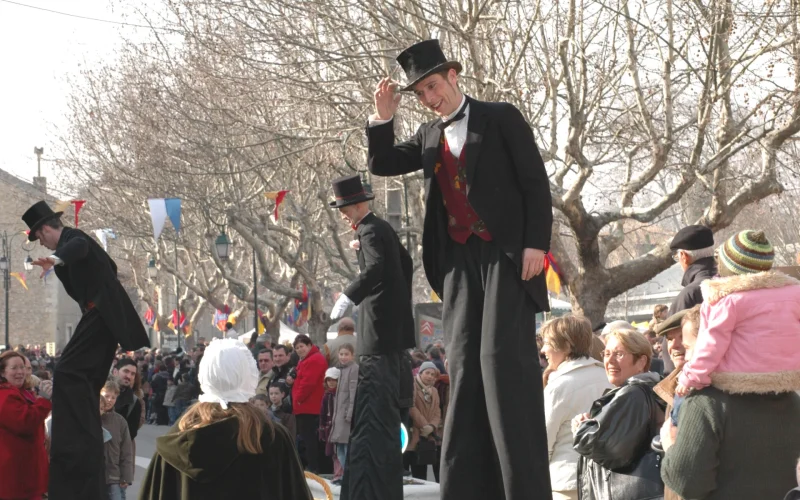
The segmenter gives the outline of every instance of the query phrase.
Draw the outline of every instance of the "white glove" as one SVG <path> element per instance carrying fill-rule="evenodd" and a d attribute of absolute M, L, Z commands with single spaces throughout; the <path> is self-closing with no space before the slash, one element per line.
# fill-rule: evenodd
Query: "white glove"
<path fill-rule="evenodd" d="M 421 427 L 420 433 L 423 437 L 427 437 L 435 430 L 433 426 L 431 425 L 427 425 L 422 428 Z"/>
<path fill-rule="evenodd" d="M 339 297 L 335 303 L 333 307 L 330 315 L 331 319 L 335 321 L 343 317 L 346 311 L 353 303 L 343 292 Z"/>

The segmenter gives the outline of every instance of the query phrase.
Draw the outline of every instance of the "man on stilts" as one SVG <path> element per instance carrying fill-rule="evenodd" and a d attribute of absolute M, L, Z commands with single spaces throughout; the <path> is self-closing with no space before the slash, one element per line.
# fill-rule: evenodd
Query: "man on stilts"
<path fill-rule="evenodd" d="M 482 102 L 461 93 L 457 83 L 462 64 L 446 59 L 437 40 L 427 40 L 406 49 L 396 58 L 410 83 L 403 88 L 388 78 L 381 80 L 375 92 L 375 109 L 367 128 L 369 168 L 375 175 L 394 176 L 424 170 L 426 210 L 423 235 L 423 263 L 430 285 L 441 298 L 451 384 L 451 400 L 446 419 L 441 464 L 441 499 L 446 500 L 496 499 L 517 500 L 552 500 L 541 379 L 535 335 L 535 313 L 548 310 L 547 292 L 542 269 L 550 243 L 553 218 L 549 180 L 531 130 L 520 111 L 510 104 Z M 421 126 L 411 139 L 395 144 L 394 118 L 401 96 L 398 91 L 413 91 L 420 103 L 440 117 Z"/>
<path fill-rule="evenodd" d="M 336 200 L 329 205 L 339 210 L 355 232 L 354 246 L 357 251 L 360 273 L 356 280 L 343 292 L 351 302 L 360 306 L 359 331 L 357 344 L 359 372 L 350 438 L 341 493 L 341 500 L 403 500 L 403 468 L 400 435 L 401 415 L 405 400 L 413 400 L 413 386 L 411 382 L 411 369 L 405 350 L 416 346 L 411 299 L 413 264 L 410 256 L 390 224 L 370 212 L 368 202 L 375 197 L 365 191 L 359 177 L 354 175 L 335 180 L 332 185 Z"/>
<path fill-rule="evenodd" d="M 48 496 L 50 500 L 100 500 L 106 498 L 104 466 L 104 448 L 99 406 L 100 392 L 107 378 L 118 344 L 129 352 L 149 345 L 149 339 L 130 299 L 117 278 L 116 264 L 95 240 L 80 230 L 64 227 L 60 219 L 62 212 L 55 212 L 41 200 L 25 212 L 22 218 L 29 228 L 29 241 L 36 241 L 53 252 L 52 256 L 37 259 L 33 264 L 42 268 L 42 277 L 52 267 L 67 292 L 79 305 L 83 315 L 55 367 L 53 384 L 50 475 Z"/>

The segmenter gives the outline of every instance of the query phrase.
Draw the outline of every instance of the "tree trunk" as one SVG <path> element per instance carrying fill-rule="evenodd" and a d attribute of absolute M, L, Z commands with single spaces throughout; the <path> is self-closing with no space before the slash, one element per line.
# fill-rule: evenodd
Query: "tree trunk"
<path fill-rule="evenodd" d="M 323 312 L 316 312 L 309 318 L 308 325 L 308 333 L 314 345 L 321 346 L 327 342 L 327 331 L 331 323 L 328 319 L 327 315 Z"/>
<path fill-rule="evenodd" d="M 591 323 L 593 328 L 600 323 L 604 321 L 605 312 L 610 300 L 597 286 L 592 286 L 591 284 L 583 285 L 570 285 L 570 290 L 572 309 L 573 314 L 582 316 L 588 319 Z"/>

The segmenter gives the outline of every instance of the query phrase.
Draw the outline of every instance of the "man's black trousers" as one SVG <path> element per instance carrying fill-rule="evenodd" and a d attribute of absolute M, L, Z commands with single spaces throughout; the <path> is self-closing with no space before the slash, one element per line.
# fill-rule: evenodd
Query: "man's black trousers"
<path fill-rule="evenodd" d="M 544 419 L 543 388 L 535 335 L 535 304 L 522 286 L 521 271 L 495 243 L 472 236 L 466 244 L 450 243 L 443 293 L 443 322 L 449 366 L 451 398 L 445 421 L 441 462 L 441 500 L 551 500 L 548 447 Z"/>
<path fill-rule="evenodd" d="M 49 473 L 49 500 L 100 500 L 106 498 L 106 490 L 104 468 L 104 446 L 99 404 L 100 392 L 108 376 L 117 346 L 116 339 L 95 308 L 84 314 L 55 367 L 53 382 L 51 439 L 51 457 Z"/>

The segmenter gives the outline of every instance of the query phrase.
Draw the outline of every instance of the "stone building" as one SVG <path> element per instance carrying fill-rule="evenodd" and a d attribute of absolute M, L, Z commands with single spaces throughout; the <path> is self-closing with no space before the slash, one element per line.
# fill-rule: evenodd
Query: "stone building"
<path fill-rule="evenodd" d="M 81 316 L 80 309 L 68 295 L 55 275 L 51 273 L 46 280 L 40 279 L 40 268 L 25 272 L 24 261 L 29 256 L 33 259 L 51 254 L 37 243 L 29 243 L 24 232 L 27 228 L 20 218 L 23 212 L 34 203 L 44 198 L 52 207 L 58 200 L 46 194 L 46 178 L 36 177 L 33 184 L 0 169 L 0 238 L 4 233 L 8 246 L 8 253 L 9 273 L 20 273 L 24 276 L 28 289 L 24 288 L 17 278 L 10 276 L 8 283 L 8 324 L 9 342 L 10 346 L 39 344 L 43 347 L 48 343 L 54 342 L 57 349 L 63 349 L 73 332 Z M 0 296 L 0 345 L 5 345 L 6 315 L 5 289 Z M 5 273 L 0 271 L 0 280 Z"/>

